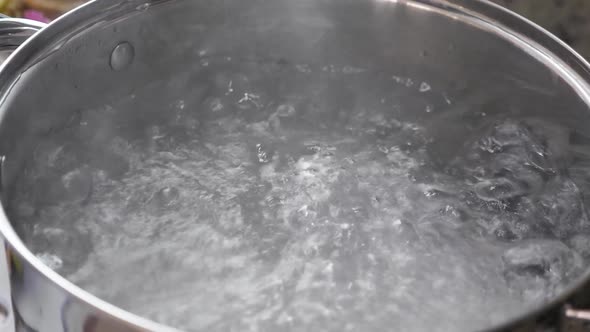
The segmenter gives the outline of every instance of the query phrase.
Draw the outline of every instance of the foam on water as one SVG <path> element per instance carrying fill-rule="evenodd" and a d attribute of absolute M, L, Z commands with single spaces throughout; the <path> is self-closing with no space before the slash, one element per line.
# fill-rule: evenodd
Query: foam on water
<path fill-rule="evenodd" d="M 237 68 L 210 60 L 199 74 L 185 73 L 168 83 L 168 87 L 189 86 L 192 90 L 170 104 L 153 100 L 161 86 L 153 86 L 117 104 L 76 114 L 74 124 L 43 140 L 36 149 L 11 206 L 28 246 L 58 272 L 95 295 L 140 315 L 190 331 L 389 331 L 469 331 L 502 321 L 547 300 L 584 271 L 590 257 L 590 231 L 579 185 L 567 169 L 580 170 L 567 151 L 573 150 L 565 129 L 535 119 L 487 120 L 484 129 L 465 139 L 465 144 L 444 167 L 434 166 L 427 149 L 432 140 L 425 125 L 404 117 L 383 97 L 389 92 L 367 89 L 375 74 L 359 68 L 331 66 L 329 71 L 307 65 L 250 64 Z M 421 96 L 435 92 L 427 82 L 415 87 L 411 79 L 379 77 Z M 140 118 L 133 110 L 145 112 Z M 374 86 L 389 86 L 381 81 Z"/>

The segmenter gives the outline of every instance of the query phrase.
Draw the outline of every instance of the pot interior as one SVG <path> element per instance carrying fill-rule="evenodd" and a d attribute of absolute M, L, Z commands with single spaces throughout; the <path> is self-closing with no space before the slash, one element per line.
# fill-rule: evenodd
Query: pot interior
<path fill-rule="evenodd" d="M 496 326 L 551 300 L 586 273 L 590 257 L 590 225 L 586 210 L 590 159 L 588 106 L 559 67 L 535 56 L 531 46 L 458 11 L 416 1 L 274 0 L 177 1 L 142 2 L 136 1 L 94 3 L 48 28 L 43 46 L 24 48 L 12 62 L 15 79 L 4 100 L 0 142 L 5 159 L 4 204 L 12 223 L 32 252 L 61 275 L 93 294 L 127 310 L 168 325 L 192 331 L 389 331 L 470 331 Z"/>

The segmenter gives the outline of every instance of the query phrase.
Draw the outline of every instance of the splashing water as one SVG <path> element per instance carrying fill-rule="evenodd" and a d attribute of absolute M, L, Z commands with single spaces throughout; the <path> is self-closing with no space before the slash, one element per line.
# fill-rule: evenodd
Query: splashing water
<path fill-rule="evenodd" d="M 191 86 L 192 91 L 170 105 L 152 103 L 159 86 L 153 86 L 113 106 L 78 113 L 78 123 L 48 137 L 37 147 L 13 201 L 12 211 L 30 248 L 59 273 L 94 294 L 128 310 L 169 325 L 193 331 L 390 331 L 469 331 L 506 320 L 552 297 L 566 284 L 581 275 L 590 257 L 590 233 L 581 193 L 563 151 L 571 150 L 561 128 L 533 119 L 489 120 L 477 135 L 471 136 L 445 167 L 435 167 L 427 148 L 432 139 L 426 126 L 404 118 L 383 101 L 387 91 L 366 88 L 369 70 L 331 67 L 328 72 L 309 65 L 261 64 L 227 68 L 209 59 L 197 79 L 189 73 L 174 78 L 170 85 Z M 420 95 L 433 92 L 427 82 L 415 87 L 396 75 L 389 86 L 402 85 Z M 145 112 L 140 119 L 131 109 Z"/>

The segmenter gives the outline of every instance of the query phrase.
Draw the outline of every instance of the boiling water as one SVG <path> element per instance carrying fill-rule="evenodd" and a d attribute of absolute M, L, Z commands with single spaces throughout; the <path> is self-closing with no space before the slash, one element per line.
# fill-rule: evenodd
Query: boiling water
<path fill-rule="evenodd" d="M 105 300 L 156 321 L 192 331 L 468 331 L 506 320 L 548 299 L 583 272 L 590 256 L 590 229 L 581 194 L 585 187 L 583 137 L 538 119 L 507 119 L 488 117 L 473 110 L 479 128 L 466 136 L 445 161 L 436 160 L 429 149 L 441 139 L 432 135 L 442 112 L 453 113 L 452 101 L 427 83 L 350 67 L 315 67 L 280 62 L 236 64 L 229 58 L 219 62 L 204 61 L 199 70 L 190 70 L 166 82 L 158 82 L 112 105 L 76 113 L 69 122 L 37 145 L 11 206 L 24 239 L 41 260 L 73 282 Z"/>

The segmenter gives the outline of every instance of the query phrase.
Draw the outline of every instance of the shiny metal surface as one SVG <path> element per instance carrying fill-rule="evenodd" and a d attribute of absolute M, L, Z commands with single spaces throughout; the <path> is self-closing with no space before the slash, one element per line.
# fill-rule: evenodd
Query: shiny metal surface
<path fill-rule="evenodd" d="M 0 21 L 0 61 L 4 61 L 14 50 L 35 33 L 45 26 L 45 24 L 38 22 L 26 19 L 2 18 Z"/>
<path fill-rule="evenodd" d="M 0 18 L 0 63 L 5 61 L 8 56 L 19 46 L 34 34 L 46 25 L 33 21 L 24 19 Z M 8 260 L 7 254 L 0 257 L 0 331 L 5 332 L 11 332 L 15 331 L 15 319 L 11 299 L 11 291 Z M 3 179 L 2 174 L 5 157 L 0 155 L 0 187 Z M 4 241 L 0 240 L 0 245 L 4 247 Z"/>
<path fill-rule="evenodd" d="M 7 61 L 0 72 L 1 94 L 0 154 L 6 156 L 3 190 L 9 194 L 32 145 L 42 134 L 67 122 L 79 107 L 103 104 L 120 96 L 131 94 L 137 86 L 165 79 L 203 57 L 233 54 L 319 63 L 368 64 L 387 72 L 402 72 L 409 76 L 424 77 L 459 94 L 456 84 L 485 91 L 488 97 L 480 95 L 482 104 L 495 102 L 490 96 L 500 90 L 507 115 L 518 106 L 520 112 L 554 117 L 575 128 L 583 128 L 590 124 L 588 105 L 590 101 L 590 65 L 566 45 L 528 21 L 486 1 L 462 0 L 387 1 L 383 0 L 224 1 L 222 5 L 206 1 L 138 1 L 96 0 L 62 17 L 25 42 Z M 5 241 L 10 264 L 12 298 L 19 331 L 174 331 L 169 328 L 139 317 L 106 303 L 72 284 L 45 266 L 26 248 L 3 210 L 0 216 L 0 229 Z M 572 284 L 561 296 L 527 316 L 497 328 L 507 328 L 520 324 L 531 324 L 539 315 L 560 304 L 590 277 L 590 270 L 585 277 Z M 461 136 L 462 128 L 442 128 L 434 153 L 443 161 Z M 124 70 L 112 70 L 111 52 L 124 42 L 133 45 L 133 63 L 125 63 Z M 15 38 L 25 39 L 29 28 L 9 24 L 7 29 L 18 29 Z"/>

